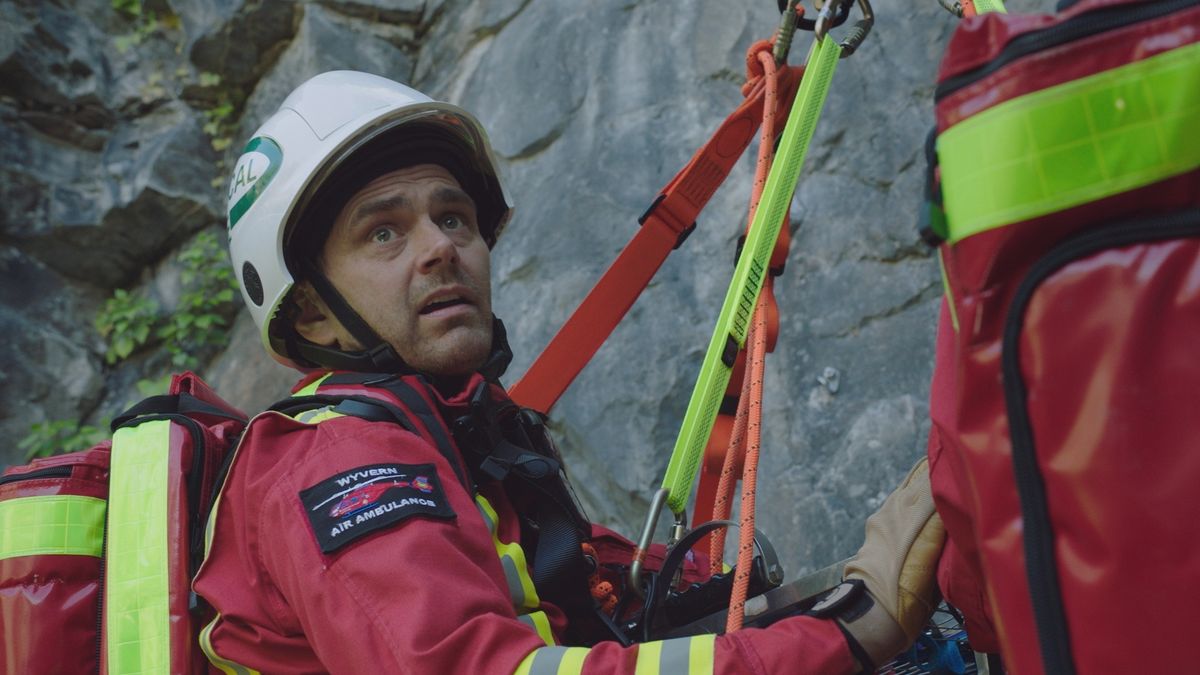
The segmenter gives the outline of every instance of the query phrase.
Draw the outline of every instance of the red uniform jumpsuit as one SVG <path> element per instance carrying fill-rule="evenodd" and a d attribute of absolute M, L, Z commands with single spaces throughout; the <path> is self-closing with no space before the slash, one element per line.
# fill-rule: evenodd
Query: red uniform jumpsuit
<path fill-rule="evenodd" d="M 220 614 L 203 632 L 201 643 L 212 662 L 225 673 L 645 673 L 855 673 L 859 669 L 834 621 L 805 617 L 788 618 L 766 629 L 747 629 L 727 636 L 679 638 L 626 647 L 607 641 L 590 648 L 561 646 L 566 617 L 556 606 L 538 599 L 521 546 L 518 516 L 499 484 L 483 485 L 474 496 L 456 479 L 455 469 L 428 440 L 399 426 L 319 410 L 293 417 L 266 412 L 249 425 L 210 522 L 210 551 L 193 586 Z M 477 376 L 449 399 L 423 387 L 423 398 L 445 419 L 466 406 L 469 393 L 481 378 Z M 315 382 L 316 375 L 303 381 L 299 393 L 363 393 Z M 367 485 L 406 485 L 392 493 L 390 513 Z M 362 535 L 351 520 L 368 515 L 383 526 Z M 334 528 L 316 531 L 330 512 L 343 519 Z M 339 491 L 331 480 L 363 487 Z M 317 496 L 312 489 L 320 484 L 334 490 Z M 329 541 L 348 535 L 355 537 L 343 546 Z"/>

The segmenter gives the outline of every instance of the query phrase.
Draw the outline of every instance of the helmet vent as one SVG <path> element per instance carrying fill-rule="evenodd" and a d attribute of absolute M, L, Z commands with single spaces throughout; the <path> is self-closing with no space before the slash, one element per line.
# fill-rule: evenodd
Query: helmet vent
<path fill-rule="evenodd" d="M 259 274 L 253 265 L 248 261 L 243 264 L 242 271 L 242 285 L 251 301 L 257 306 L 262 306 L 264 299 L 264 292 L 262 283 Z"/>

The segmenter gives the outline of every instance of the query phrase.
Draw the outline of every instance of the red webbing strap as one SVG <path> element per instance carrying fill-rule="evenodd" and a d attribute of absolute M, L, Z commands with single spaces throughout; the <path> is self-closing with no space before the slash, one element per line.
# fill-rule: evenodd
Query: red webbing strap
<path fill-rule="evenodd" d="M 591 291 L 523 376 L 509 391 L 510 397 L 521 406 L 547 413 L 621 320 L 669 254 L 695 224 L 696 217 L 727 176 L 754 136 L 762 117 L 766 86 L 761 78 L 749 92 L 743 92 L 747 98 L 721 125 L 707 143 L 696 152 L 689 162 L 663 189 L 643 219 L 641 227 Z M 802 68 L 782 67 L 777 71 L 778 95 L 777 114 L 786 118 L 800 80 Z"/>

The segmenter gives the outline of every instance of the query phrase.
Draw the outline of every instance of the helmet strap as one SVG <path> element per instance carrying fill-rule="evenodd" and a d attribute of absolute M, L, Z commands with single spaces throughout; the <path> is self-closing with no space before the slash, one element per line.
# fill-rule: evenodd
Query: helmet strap
<path fill-rule="evenodd" d="M 361 317 L 350 305 L 321 271 L 308 261 L 301 263 L 305 277 L 341 324 L 365 349 L 358 352 L 345 352 L 300 340 L 294 345 L 303 357 L 316 363 L 337 368 L 368 372 L 393 373 L 407 373 L 414 372 L 400 357 Z M 310 352 L 319 359 L 310 358 L 305 352 Z M 330 359 L 334 354 L 336 362 Z"/>
<path fill-rule="evenodd" d="M 350 352 L 323 346 L 301 339 L 293 331 L 289 331 L 286 340 L 287 351 L 311 363 L 334 369 L 362 372 L 412 374 L 416 372 L 355 311 L 322 272 L 309 262 L 302 262 L 305 277 L 338 320 L 356 340 L 368 347 L 362 351 Z M 513 355 L 507 339 L 507 333 L 502 321 L 493 315 L 492 345 L 490 355 L 479 371 L 489 381 L 498 381 L 512 361 Z"/>

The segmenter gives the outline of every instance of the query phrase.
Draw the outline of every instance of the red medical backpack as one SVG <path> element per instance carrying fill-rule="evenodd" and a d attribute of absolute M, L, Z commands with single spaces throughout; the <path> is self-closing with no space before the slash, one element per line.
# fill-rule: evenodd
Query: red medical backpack
<path fill-rule="evenodd" d="M 945 220 L 933 218 L 924 234 L 939 245 L 954 333 L 934 381 L 951 393 L 932 409 L 938 444 L 933 483 L 953 483 L 971 526 L 962 548 L 976 551 L 986 589 L 986 600 L 1010 674 L 1186 672 L 1184 650 L 1198 635 L 1194 604 L 1200 597 L 1200 190 L 1200 1 L 1083 0 L 1052 16 L 990 14 L 963 21 L 950 42 L 936 88 L 936 160 Z"/>
<path fill-rule="evenodd" d="M 209 667 L 196 639 L 210 613 L 190 590 L 191 581 L 203 557 L 204 529 L 211 500 L 225 458 L 246 424 L 245 415 L 222 400 L 193 373 L 174 377 L 168 395 L 147 398 L 114 421 L 113 439 L 85 451 L 44 458 L 4 471 L 0 487 L 0 672 L 14 673 L 207 673 Z"/>

